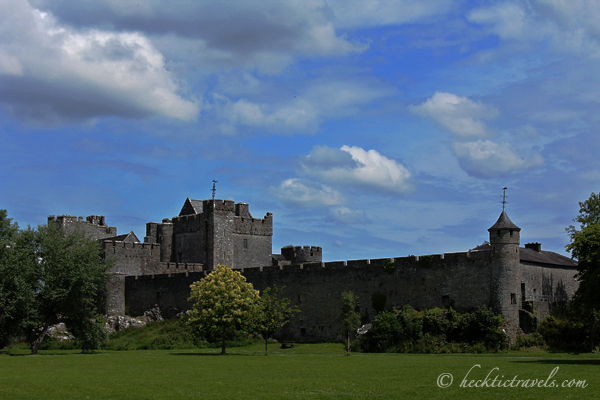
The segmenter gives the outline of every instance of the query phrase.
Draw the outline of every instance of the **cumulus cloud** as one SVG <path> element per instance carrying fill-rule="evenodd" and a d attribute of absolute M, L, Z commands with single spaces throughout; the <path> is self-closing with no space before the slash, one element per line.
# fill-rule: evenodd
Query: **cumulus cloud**
<path fill-rule="evenodd" d="M 488 139 L 484 140 L 480 138 L 493 136 L 492 132 L 482 120 L 496 118 L 500 112 L 494 107 L 449 93 L 436 92 L 432 97 L 420 105 L 411 107 L 411 112 L 424 117 L 428 117 L 454 134 L 451 147 L 462 169 L 470 175 L 482 178 L 489 178 L 502 175 L 519 170 L 524 170 L 541 165 L 544 161 L 540 154 L 535 154 L 528 158 L 523 157 L 513 150 L 510 144 L 506 142 L 500 144 Z M 516 129 L 516 133 L 527 134 L 537 136 L 537 131 L 529 124 Z"/>
<path fill-rule="evenodd" d="M 284 1 L 279 0 L 220 2 L 198 0 L 141 2 L 131 0 L 115 1 L 80 0 L 59 2 L 44 0 L 37 0 L 41 8 L 50 10 L 62 20 L 72 25 L 88 27 L 111 26 L 118 30 L 137 31 L 163 38 L 165 46 L 178 48 L 182 40 L 191 40 L 193 47 L 202 52 L 202 60 L 223 66 L 257 68 L 266 73 L 277 73 L 292 62 L 295 56 L 333 56 L 366 49 L 365 43 L 352 43 L 335 31 L 330 12 L 324 0 Z"/>
<path fill-rule="evenodd" d="M 451 145 L 463 170 L 473 176 L 485 178 L 500 176 L 518 170 L 523 170 L 538 166 L 544 163 L 543 159 L 539 154 L 535 154 L 529 158 L 522 157 L 515 153 L 510 144 L 506 143 L 499 144 L 489 140 L 479 140 L 467 142 L 456 142 Z"/>
<path fill-rule="evenodd" d="M 181 98 L 179 84 L 167 70 L 163 57 L 146 37 L 138 33 L 118 33 L 99 30 L 78 30 L 59 24 L 52 14 L 33 8 L 25 0 L 8 0 L 0 4 L 0 89 L 0 100 L 14 113 L 42 119 L 82 119 L 105 115 L 132 117 L 158 115 L 185 120 L 195 119 L 200 107 L 195 102 Z"/>
<path fill-rule="evenodd" d="M 483 120 L 495 118 L 499 113 L 494 107 L 470 100 L 466 97 L 461 97 L 450 93 L 440 92 L 436 92 L 433 96 L 423 103 L 417 106 L 411 106 L 410 109 L 414 114 L 425 117 L 429 117 L 444 128 L 447 129 L 459 137 L 482 137 L 487 136 L 487 129 Z"/>
<path fill-rule="evenodd" d="M 316 146 L 309 155 L 303 159 L 303 171 L 312 176 L 316 176 L 328 183 L 368 187 L 381 191 L 399 194 L 406 194 L 414 191 L 414 179 L 410 171 L 402 165 L 382 155 L 375 150 L 365 150 L 359 147 L 343 145 L 339 150 L 323 146 Z"/>
<path fill-rule="evenodd" d="M 325 185 L 307 180 L 297 178 L 293 178 L 282 181 L 279 187 L 271 189 L 272 194 L 285 202 L 304 207 L 312 207 L 335 206 L 343 203 L 343 196 L 337 191 Z"/>

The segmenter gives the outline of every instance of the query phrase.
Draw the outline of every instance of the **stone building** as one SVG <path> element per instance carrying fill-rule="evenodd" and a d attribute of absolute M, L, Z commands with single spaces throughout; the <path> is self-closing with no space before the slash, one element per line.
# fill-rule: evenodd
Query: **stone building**
<path fill-rule="evenodd" d="M 251 217 L 248 204 L 213 199 L 200 201 L 187 198 L 179 215 L 160 223 L 148 222 L 144 243 L 140 243 L 134 233 L 117 236 L 116 228 L 107 226 L 104 217 L 93 216 L 86 219 L 67 216 L 49 217 L 48 221 L 58 223 L 65 229 L 79 229 L 102 242 L 104 255 L 115 259 L 106 303 L 107 313 L 129 313 L 136 316 L 158 304 L 166 316 L 172 316 L 191 307 L 187 301 L 192 283 L 201 279 L 220 263 L 239 270 L 258 291 L 276 285 L 283 289 L 282 293 L 301 309 L 278 335 L 290 340 L 301 341 L 320 341 L 335 340 L 341 337 L 339 316 L 342 292 L 351 290 L 358 296 L 362 314 L 368 318 L 374 317 L 373 298 L 384 299 L 386 309 L 409 304 L 418 309 L 451 306 L 462 311 L 488 305 L 507 319 L 509 335 L 514 336 L 519 330 L 528 331 L 557 304 L 571 298 L 578 286 L 575 278 L 577 263 L 557 253 L 542 250 L 540 243 L 530 243 L 520 248 L 520 228 L 513 223 L 504 211 L 488 231 L 489 241 L 468 251 L 463 252 L 381 259 L 322 262 L 322 248 L 315 246 L 287 246 L 281 249 L 281 254 L 272 254 L 273 217 L 269 212 L 262 220 Z"/>

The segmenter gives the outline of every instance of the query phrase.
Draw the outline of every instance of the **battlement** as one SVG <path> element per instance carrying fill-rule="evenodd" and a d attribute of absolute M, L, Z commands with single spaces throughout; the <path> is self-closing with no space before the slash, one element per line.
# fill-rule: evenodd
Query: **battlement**
<path fill-rule="evenodd" d="M 154 243 L 129 242 L 117 241 L 112 240 L 108 239 L 102 241 L 105 249 L 110 248 L 136 249 L 153 250 L 160 249 L 160 244 Z"/>
<path fill-rule="evenodd" d="M 57 216 L 48 216 L 48 224 L 54 223 L 58 225 L 60 229 L 63 229 L 67 231 L 72 231 L 76 229 L 83 231 L 85 235 L 96 239 L 100 239 L 117 235 L 117 228 L 108 226 L 105 221 L 105 216 L 92 215 L 88 216 L 84 219 L 82 216 L 61 215 Z"/>
<path fill-rule="evenodd" d="M 201 214 L 189 214 L 191 215 L 176 216 L 172 218 L 172 223 L 174 224 L 179 222 L 190 221 L 198 221 L 203 219 L 205 215 Z"/>
<path fill-rule="evenodd" d="M 221 211 L 235 213 L 235 204 L 233 200 L 207 199 L 209 200 L 203 200 L 203 212 L 208 213 L 214 211 Z"/>
<path fill-rule="evenodd" d="M 53 215 L 48 217 L 48 222 L 55 222 L 60 224 L 71 223 L 88 223 L 94 225 L 103 226 L 107 226 L 105 222 L 105 216 L 91 215 L 86 217 L 85 222 L 82 216 L 77 217 L 77 216 L 64 215 L 54 216 Z"/>

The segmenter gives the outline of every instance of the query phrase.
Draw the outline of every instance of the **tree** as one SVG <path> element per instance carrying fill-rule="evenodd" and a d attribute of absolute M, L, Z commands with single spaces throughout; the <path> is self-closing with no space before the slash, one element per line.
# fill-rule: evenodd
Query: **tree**
<path fill-rule="evenodd" d="M 350 331 L 356 331 L 360 327 L 361 323 L 361 316 L 356 310 L 359 306 L 358 302 L 358 298 L 352 291 L 342 292 L 342 299 L 341 318 L 343 327 L 347 335 L 347 355 L 351 354 L 350 353 Z"/>
<path fill-rule="evenodd" d="M 574 259 L 578 260 L 578 278 L 580 285 L 573 298 L 573 304 L 580 313 L 591 315 L 595 310 L 600 311 L 600 293 L 597 289 L 600 283 L 600 195 L 592 193 L 589 199 L 579 203 L 580 207 L 579 214 L 573 221 L 580 224 L 579 229 L 572 225 L 566 229 L 569 232 L 571 241 L 566 247 Z"/>
<path fill-rule="evenodd" d="M 34 299 L 34 293 L 31 289 L 36 282 L 31 263 L 26 262 L 27 258 L 22 247 L 18 245 L 19 235 L 19 229 L 17 223 L 12 223 L 12 219 L 7 217 L 7 210 L 0 210 L 0 349 L 9 343 L 10 337 L 16 335 L 23 327 L 23 322 L 31 309 Z"/>
<path fill-rule="evenodd" d="M 268 287 L 263 292 L 260 297 L 262 312 L 262 317 L 260 327 L 264 332 L 265 344 L 265 355 L 268 355 L 268 343 L 269 333 L 273 333 L 277 329 L 283 326 L 288 322 L 290 317 L 295 313 L 300 312 L 298 308 L 294 306 L 290 306 L 290 301 L 288 298 L 280 296 L 280 291 L 286 287 L 284 287 L 280 290 L 276 285 L 272 288 Z"/>
<path fill-rule="evenodd" d="M 578 274 L 579 286 L 573 297 L 571 308 L 575 313 L 575 318 L 581 320 L 589 336 L 589 344 L 593 350 L 600 337 L 600 292 L 598 288 L 600 284 L 600 194 L 592 193 L 586 201 L 580 203 L 579 215 L 572 221 L 580 223 L 579 229 L 572 225 L 567 228 L 571 240 L 567 247 L 573 258 L 578 261 Z"/>
<path fill-rule="evenodd" d="M 222 342 L 222 354 L 226 354 L 226 340 L 238 331 L 249 330 L 255 328 L 261 317 L 261 312 L 259 292 L 253 288 L 252 284 L 246 282 L 246 278 L 239 273 L 226 266 L 218 265 L 216 269 L 203 279 L 190 285 L 191 293 L 188 301 L 193 302 L 193 308 L 190 313 L 189 323 L 194 326 L 202 334 L 206 337 L 220 338 Z"/>
<path fill-rule="evenodd" d="M 50 326 L 59 322 L 64 322 L 73 335 L 82 342 L 82 348 L 84 352 L 97 348 L 101 342 L 100 324 L 95 322 L 98 312 L 98 298 L 106 289 L 108 278 L 106 272 L 112 264 L 101 257 L 99 244 L 96 240 L 86 237 L 81 231 L 64 232 L 55 224 L 39 226 L 36 231 L 30 228 L 20 233 L 18 245 L 26 256 L 24 261 L 31 269 L 34 280 L 29 280 L 30 285 L 29 289 L 33 294 L 33 301 L 23 322 L 33 354 L 36 354 L 45 337 Z"/>

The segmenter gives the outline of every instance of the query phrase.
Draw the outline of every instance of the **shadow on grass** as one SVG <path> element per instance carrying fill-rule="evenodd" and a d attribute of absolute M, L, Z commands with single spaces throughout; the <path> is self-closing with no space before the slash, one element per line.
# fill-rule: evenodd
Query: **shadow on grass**
<path fill-rule="evenodd" d="M 512 361 L 516 363 L 539 364 L 545 364 L 560 365 L 558 364 L 567 365 L 595 365 L 600 366 L 600 359 L 586 359 L 576 360 L 568 359 L 570 360 L 552 359 L 540 359 L 536 360 L 518 360 Z"/>
<path fill-rule="evenodd" d="M 200 352 L 198 353 L 170 353 L 170 355 L 185 356 L 251 356 L 254 354 L 249 354 L 229 353 L 224 354 L 218 353 L 208 353 Z"/>

